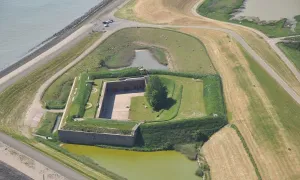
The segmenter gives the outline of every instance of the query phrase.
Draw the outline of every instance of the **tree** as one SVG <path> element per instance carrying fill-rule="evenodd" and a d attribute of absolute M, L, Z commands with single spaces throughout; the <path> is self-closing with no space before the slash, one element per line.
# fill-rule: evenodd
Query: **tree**
<path fill-rule="evenodd" d="M 164 86 L 161 80 L 156 76 L 151 76 L 147 85 L 146 90 L 146 96 L 147 100 L 154 110 L 158 110 L 162 109 L 167 101 L 167 94 L 168 94 L 166 86 Z"/>

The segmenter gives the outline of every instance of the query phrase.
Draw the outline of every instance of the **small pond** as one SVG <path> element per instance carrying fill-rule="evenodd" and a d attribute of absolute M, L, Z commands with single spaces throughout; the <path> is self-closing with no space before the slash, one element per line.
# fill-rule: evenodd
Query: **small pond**
<path fill-rule="evenodd" d="M 274 20 L 279 20 L 283 18 L 287 18 L 291 20 L 293 20 L 295 15 L 300 15 L 300 1 L 298 0 L 284 0 L 286 1 L 280 0 L 246 0 L 244 6 L 245 4 L 245 9 L 241 9 L 242 12 L 236 14 L 236 17 L 242 16 L 253 17 L 257 17 L 261 20 L 265 20 L 267 21 Z"/>
<path fill-rule="evenodd" d="M 168 70 L 168 67 L 159 63 L 154 57 L 149 50 L 135 50 L 135 58 L 133 60 L 132 65 L 131 63 L 130 67 L 139 67 L 143 66 L 143 68 L 148 69 L 155 69 L 164 70 Z"/>
<path fill-rule="evenodd" d="M 142 152 L 109 149 L 92 146 L 76 145 L 67 144 L 62 147 L 75 154 L 80 155 L 84 155 L 92 159 L 98 163 L 103 167 L 124 177 L 131 180 L 165 180 L 169 179 L 176 180 L 198 180 L 202 178 L 196 176 L 195 172 L 198 166 L 196 161 L 192 161 L 188 160 L 185 156 L 175 151 Z"/>

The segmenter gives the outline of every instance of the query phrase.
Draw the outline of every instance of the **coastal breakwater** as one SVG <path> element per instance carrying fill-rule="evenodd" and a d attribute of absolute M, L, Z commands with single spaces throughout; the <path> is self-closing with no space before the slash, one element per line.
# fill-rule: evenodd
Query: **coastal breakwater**
<path fill-rule="evenodd" d="M 44 52 L 48 50 L 67 37 L 74 32 L 82 25 L 87 22 L 90 18 L 90 17 L 94 16 L 97 12 L 101 10 L 110 3 L 114 1 L 115 0 L 102 0 L 100 3 L 92 8 L 82 16 L 74 20 L 74 21 L 58 32 L 54 34 L 41 43 L 30 50 L 29 54 L 24 57 L 15 63 L 4 69 L 0 71 L 0 78 L 1 78 L 18 68 L 23 65 L 30 61 Z"/>

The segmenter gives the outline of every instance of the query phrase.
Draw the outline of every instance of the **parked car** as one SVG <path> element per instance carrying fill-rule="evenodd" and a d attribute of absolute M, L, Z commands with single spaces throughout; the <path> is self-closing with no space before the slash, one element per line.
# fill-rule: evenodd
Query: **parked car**
<path fill-rule="evenodd" d="M 108 24 L 104 24 L 104 27 L 108 27 Z"/>
<path fill-rule="evenodd" d="M 107 21 L 109 21 L 109 23 L 113 23 L 115 21 L 111 19 Z"/>

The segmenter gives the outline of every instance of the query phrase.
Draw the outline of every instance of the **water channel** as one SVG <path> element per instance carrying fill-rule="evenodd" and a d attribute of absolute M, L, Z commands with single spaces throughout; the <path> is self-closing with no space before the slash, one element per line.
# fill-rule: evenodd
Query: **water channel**
<path fill-rule="evenodd" d="M 98 163 L 103 167 L 128 179 L 133 180 L 165 180 L 169 179 L 176 180 L 197 180 L 202 179 L 194 174 L 198 166 L 196 161 L 191 161 L 183 155 L 175 151 L 142 152 L 129 151 L 121 150 L 109 149 L 92 146 L 76 145 L 67 144 L 62 147 L 75 154 L 87 156 L 92 159 Z"/>
<path fill-rule="evenodd" d="M 155 69 L 164 70 L 168 70 L 168 67 L 159 63 L 154 57 L 149 50 L 135 50 L 135 57 L 130 67 L 139 67 L 143 66 L 143 68 L 148 69 Z"/>

